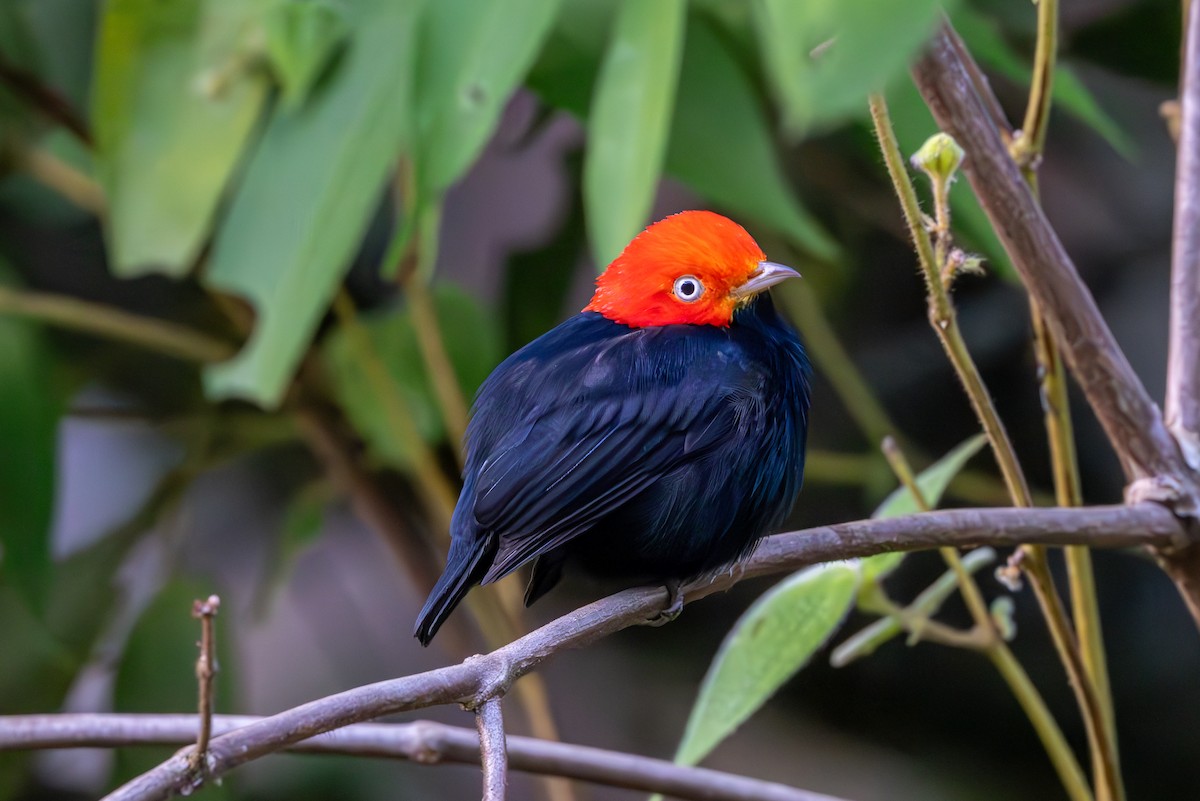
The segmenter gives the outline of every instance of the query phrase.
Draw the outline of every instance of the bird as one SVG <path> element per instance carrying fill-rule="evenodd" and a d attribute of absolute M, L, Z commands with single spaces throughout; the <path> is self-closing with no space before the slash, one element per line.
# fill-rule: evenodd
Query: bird
<path fill-rule="evenodd" d="M 413 635 L 425 646 L 474 585 L 491 583 L 532 562 L 524 604 L 532 604 L 558 583 L 565 567 L 624 581 L 665 583 L 677 608 L 680 582 L 721 571 L 745 556 L 790 513 L 802 482 L 810 400 L 811 366 L 797 333 L 777 312 L 767 289 L 799 273 L 769 260 L 744 227 L 713 211 L 691 210 L 664 217 L 637 235 L 597 279 L 593 297 L 584 309 L 506 358 L 479 387 L 466 433 L 462 490 L 453 514 L 448 562 L 418 616 Z"/>

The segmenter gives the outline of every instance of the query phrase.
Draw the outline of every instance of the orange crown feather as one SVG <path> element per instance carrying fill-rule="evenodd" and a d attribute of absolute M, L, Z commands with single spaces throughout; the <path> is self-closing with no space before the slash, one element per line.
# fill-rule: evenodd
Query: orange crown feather
<path fill-rule="evenodd" d="M 716 213 L 705 211 L 684 211 L 655 222 L 637 236 L 598 278 L 596 291 L 584 311 L 595 311 L 614 321 L 633 327 L 643 327 L 676 324 L 703 324 L 727 327 L 741 298 L 734 292 L 753 276 L 766 256 L 751 236 L 738 224 Z"/>

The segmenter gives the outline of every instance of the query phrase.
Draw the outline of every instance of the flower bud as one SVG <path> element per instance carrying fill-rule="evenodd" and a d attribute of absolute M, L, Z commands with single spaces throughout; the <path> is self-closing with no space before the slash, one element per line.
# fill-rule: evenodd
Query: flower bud
<path fill-rule="evenodd" d="M 950 135 L 940 132 L 928 138 L 922 146 L 911 158 L 912 164 L 923 171 L 935 182 L 947 184 L 952 180 L 964 157 L 964 151 Z"/>

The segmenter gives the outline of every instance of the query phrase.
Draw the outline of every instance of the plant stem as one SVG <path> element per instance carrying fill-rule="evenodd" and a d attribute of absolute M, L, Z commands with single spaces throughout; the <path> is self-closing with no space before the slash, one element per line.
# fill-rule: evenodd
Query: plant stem
<path fill-rule="evenodd" d="M 456 445 L 464 441 L 468 417 L 468 407 L 444 341 L 438 320 L 436 307 L 428 287 L 437 260 L 440 208 L 432 207 L 422 212 L 417 243 L 417 269 L 407 276 L 403 286 L 411 310 L 420 351 L 446 425 L 448 437 Z M 461 448 L 455 446 L 454 451 L 461 464 Z"/>
<path fill-rule="evenodd" d="M 928 233 L 925 229 L 916 194 L 906 172 L 884 98 L 877 93 L 870 97 L 871 114 L 890 177 L 897 193 L 916 248 L 928 292 L 930 321 L 958 375 L 987 436 L 1010 494 L 1018 506 L 1031 506 L 1031 497 L 1011 443 L 958 327 L 956 314 L 942 279 L 941 267 Z"/>
<path fill-rule="evenodd" d="M 17 164 L 35 180 L 63 197 L 77 207 L 98 217 L 104 217 L 107 212 L 107 198 L 101 186 L 89 176 L 43 147 L 30 146 L 20 150 L 16 154 Z"/>
<path fill-rule="evenodd" d="M 223 361 L 237 352 L 234 345 L 166 320 L 138 315 L 110 306 L 67 296 L 0 286 L 0 313 L 29 318 L 67 329 L 126 343 L 189 362 L 208 363 Z"/>
<path fill-rule="evenodd" d="M 1086 548 L 1072 546 L 1065 549 L 1068 578 L 1081 669 L 1093 687 L 1092 695 L 1103 736 L 1092 754 L 1094 779 L 1099 797 L 1122 801 L 1125 795 L 1120 770 L 1113 703 L 1103 643 L 1098 601 L 1090 553 Z M 1061 354 L 1038 305 L 1031 295 L 1030 302 L 1046 429 L 1050 450 L 1057 504 L 1066 507 L 1082 506 L 1082 494 L 1065 371 Z M 1036 201 L 1039 194 L 1037 171 L 1043 155 L 1048 126 L 1057 54 L 1058 0 L 1039 0 L 1037 14 L 1037 41 L 1032 81 L 1021 135 L 1012 143 L 1012 153 Z M 1046 565 L 1034 579 L 1036 586 L 1052 593 L 1057 601 L 1048 567 L 1048 557 L 1045 548 L 1031 548 L 1032 566 Z"/>
<path fill-rule="evenodd" d="M 957 578 L 966 605 L 980 635 L 980 650 L 991 660 L 1028 716 L 1059 775 L 1072 801 L 1089 801 L 1093 797 L 1082 770 L 1056 722 L 1036 688 L 997 630 L 981 591 L 955 548 L 946 546 L 938 549 Z M 915 479 L 913 471 L 894 440 L 884 440 L 883 451 L 897 477 L 913 496 L 918 508 L 928 513 L 931 508 Z"/>
<path fill-rule="evenodd" d="M 870 97 L 871 114 L 890 177 L 898 195 L 917 250 L 929 296 L 929 318 L 965 389 L 991 445 L 1014 504 L 1021 507 L 1031 507 L 1032 499 L 1009 438 L 958 327 L 956 313 L 948 292 L 951 275 L 947 271 L 949 252 L 947 178 L 934 179 L 938 246 L 934 248 L 924 227 L 916 195 L 904 166 L 885 101 L 881 95 L 875 94 Z M 1027 566 L 1035 592 L 1051 632 L 1054 643 L 1074 688 L 1093 754 L 1108 754 L 1108 741 L 1094 687 L 1083 667 L 1079 649 L 1052 581 L 1044 555 L 1033 552 Z M 988 613 L 979 593 L 964 587 L 964 598 L 977 620 Z M 1108 759 L 1102 775 L 1112 776 L 1113 769 Z M 943 552 L 952 566 L 959 557 Z M 1073 779 L 1063 774 L 1063 781 L 1069 788 Z M 989 615 L 988 624 L 995 631 Z"/>
<path fill-rule="evenodd" d="M 336 296 L 333 303 L 334 312 L 350 343 L 359 366 L 382 405 L 391 435 L 411 456 L 411 474 L 419 489 L 438 539 L 445 547 L 448 537 L 450 520 L 457 494 L 442 472 L 432 451 L 424 441 L 416 427 L 407 400 L 391 375 L 359 319 L 353 302 L 346 290 L 341 290 Z"/>
<path fill-rule="evenodd" d="M 870 654 L 905 630 L 909 630 L 920 639 L 965 648 L 962 638 L 971 638 L 971 634 L 954 631 L 955 637 L 945 637 L 938 633 L 931 637 L 930 633 L 939 632 L 931 618 L 958 587 L 959 575 L 950 569 L 926 588 L 906 607 L 898 607 L 887 602 L 893 608 L 879 608 L 880 612 L 886 615 L 848 638 L 833 650 L 830 659 L 831 666 L 841 667 Z M 972 550 L 963 557 L 962 564 L 972 574 L 996 560 L 996 553 L 992 548 L 983 547 Z M 859 607 L 865 611 L 876 611 L 874 604 L 860 600 Z M 882 589 L 876 584 L 876 588 L 882 595 Z"/>

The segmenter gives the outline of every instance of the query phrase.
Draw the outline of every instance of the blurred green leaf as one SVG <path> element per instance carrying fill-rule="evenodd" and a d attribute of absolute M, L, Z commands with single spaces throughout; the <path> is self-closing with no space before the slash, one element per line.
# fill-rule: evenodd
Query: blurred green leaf
<path fill-rule="evenodd" d="M 679 74 L 687 8 L 684 0 L 623 0 L 597 80 L 588 121 L 588 148 L 584 165 L 584 198 L 594 258 L 598 269 L 608 264 L 646 223 L 653 203 L 663 163 Z"/>
<path fill-rule="evenodd" d="M 258 315 L 252 338 L 234 359 L 206 370 L 206 390 L 213 399 L 240 397 L 270 408 L 278 404 L 332 296 L 346 271 L 375 208 L 390 168 L 411 134 L 412 84 L 419 0 L 364 0 L 346 11 L 351 33 L 347 51 L 328 80 L 321 82 L 302 108 L 276 110 L 252 158 L 215 243 L 211 266 L 204 279 L 213 288 L 242 295 L 253 303 Z"/>
<path fill-rule="evenodd" d="M 37 608 L 41 608 L 50 568 L 49 532 L 54 503 L 56 434 L 63 399 L 51 380 L 51 355 L 36 324 L 0 314 L 0 483 L 0 572 Z M 13 285 L 6 265 L 0 262 L 0 287 Z"/>
<path fill-rule="evenodd" d="M 1029 60 L 1017 54 L 1004 37 L 997 22 L 964 4 L 952 15 L 955 28 L 966 43 L 971 53 L 980 63 L 1022 86 L 1028 86 L 1032 76 L 1032 68 Z M 1095 100 L 1091 93 L 1068 66 L 1060 61 L 1056 66 L 1052 97 L 1054 102 L 1100 135 L 1114 150 L 1127 159 L 1135 158 L 1137 149 L 1132 138 Z"/>
<path fill-rule="evenodd" d="M 395 437 L 388 422 L 385 400 L 379 397 L 363 368 L 362 359 L 349 336 L 339 330 L 329 337 L 324 349 L 334 394 L 358 432 L 367 443 L 373 457 L 391 466 L 405 468 L 411 465 L 412 454 L 406 444 Z M 406 308 L 380 314 L 360 316 L 376 352 L 403 393 L 419 433 L 425 441 L 438 441 L 444 437 L 444 425 L 438 400 L 426 375 L 421 351 L 411 315 Z M 433 299 L 445 347 L 465 396 L 470 398 L 500 358 L 498 326 L 485 309 L 469 295 L 453 285 L 443 284 L 435 287 Z"/>
<path fill-rule="evenodd" d="M 107 230 L 111 267 L 117 275 L 130 276 L 155 271 L 181 276 L 193 264 L 208 236 L 217 205 L 259 115 L 268 83 L 253 66 L 256 36 L 261 36 L 260 20 L 269 0 L 112 0 L 104 5 L 96 52 L 92 116 L 97 152 L 97 172 L 110 200 Z"/>
<path fill-rule="evenodd" d="M 950 482 L 987 443 L 985 434 L 979 434 L 963 442 L 917 476 L 916 482 L 930 508 L 936 508 Z M 871 518 L 880 519 L 899 517 L 920 511 L 917 501 L 907 487 L 902 486 L 894 490 L 874 512 Z M 864 582 L 878 582 L 897 568 L 907 554 L 897 552 L 881 554 L 860 560 Z"/>
<path fill-rule="evenodd" d="M 863 113 L 868 93 L 883 90 L 894 77 L 902 73 L 914 53 L 934 28 L 944 4 L 936 0 L 881 3 L 876 0 L 758 0 L 752 6 L 766 68 L 784 113 L 785 127 L 794 135 L 800 135 L 817 126 L 839 121 L 848 115 Z"/>
<path fill-rule="evenodd" d="M 833 563 L 809 567 L 785 579 L 756 601 L 729 632 L 703 682 L 674 761 L 681 764 L 696 764 L 767 701 L 781 685 L 802 668 L 835 631 L 850 609 L 859 581 L 858 569 L 847 563 Z"/>
<path fill-rule="evenodd" d="M 282 87 L 282 100 L 289 110 L 294 110 L 304 102 L 312 88 L 345 40 L 348 30 L 343 7 L 329 0 L 283 0 L 270 8 L 264 20 L 266 51 L 274 71 Z"/>
<path fill-rule="evenodd" d="M 418 191 L 424 199 L 442 192 L 461 176 L 475 159 L 493 131 L 505 105 L 531 65 L 549 31 L 559 7 L 559 0 L 441 0 L 429 6 L 424 16 L 417 84 L 417 140 L 414 157 L 418 176 Z"/>
<path fill-rule="evenodd" d="M 677 102 L 666 159 L 666 170 L 714 203 L 775 228 L 790 239 L 794 245 L 820 259 L 833 261 L 839 252 L 836 243 L 800 204 L 787 182 L 763 107 L 758 102 L 752 81 L 707 21 L 693 19 L 688 29 Z"/>
<path fill-rule="evenodd" d="M 592 90 L 602 62 L 607 41 L 619 4 L 614 0 L 571 0 L 569 13 L 559 13 L 527 78 L 527 84 L 548 105 L 565 110 L 582 120 L 586 120 L 591 102 Z"/>

